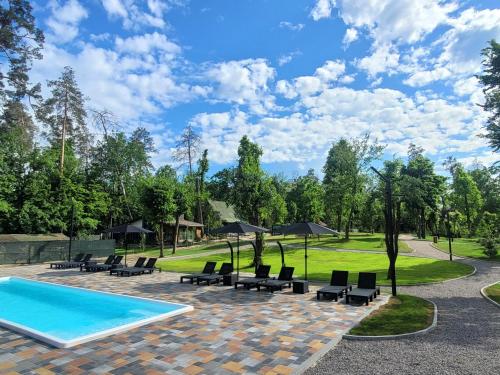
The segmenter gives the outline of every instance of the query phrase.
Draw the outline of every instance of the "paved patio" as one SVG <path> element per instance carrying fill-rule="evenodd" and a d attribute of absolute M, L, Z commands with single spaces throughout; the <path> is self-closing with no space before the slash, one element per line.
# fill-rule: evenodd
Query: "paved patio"
<path fill-rule="evenodd" d="M 199 287 L 188 284 L 178 284 L 179 274 L 162 272 L 140 277 L 120 278 L 101 273 L 97 274 L 80 273 L 76 270 L 49 270 L 47 264 L 34 266 L 0 267 L 0 276 L 13 275 L 94 289 L 159 299 L 193 305 L 195 311 L 68 349 L 57 349 L 22 335 L 0 328 L 0 374 L 51 374 L 55 373 L 94 374 L 110 373 L 115 374 L 214 374 L 254 373 L 261 374 L 285 374 L 300 373 L 316 362 L 321 355 L 333 347 L 348 330 L 373 310 L 385 302 L 387 297 L 381 296 L 369 307 L 348 305 L 327 301 L 316 302 L 313 285 L 311 293 L 304 295 L 294 294 L 290 292 L 273 293 L 239 290 L 221 286 Z"/>

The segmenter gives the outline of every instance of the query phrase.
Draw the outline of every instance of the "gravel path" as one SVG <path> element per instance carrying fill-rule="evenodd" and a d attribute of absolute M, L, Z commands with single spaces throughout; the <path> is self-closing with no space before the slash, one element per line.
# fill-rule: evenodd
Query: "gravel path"
<path fill-rule="evenodd" d="M 462 279 L 427 286 L 399 287 L 400 292 L 428 298 L 438 305 L 438 324 L 436 329 L 425 335 L 405 339 L 375 342 L 342 340 L 339 345 L 325 355 L 316 366 L 307 370 L 305 374 L 385 374 L 479 374 L 483 375 L 500 374 L 500 309 L 487 301 L 480 295 L 480 288 L 500 279 L 500 264 L 496 262 L 489 262 L 462 258 L 461 262 L 475 266 L 478 270 L 475 275 Z M 433 248 L 428 242 L 407 240 L 408 244 L 417 252 L 426 253 L 430 256 L 439 257 L 441 252 Z"/>

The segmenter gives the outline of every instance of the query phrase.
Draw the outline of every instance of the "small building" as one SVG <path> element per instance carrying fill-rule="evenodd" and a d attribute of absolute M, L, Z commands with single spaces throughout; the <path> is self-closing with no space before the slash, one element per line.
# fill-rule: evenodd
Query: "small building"
<path fill-rule="evenodd" d="M 179 231 L 177 239 L 177 244 L 182 243 L 189 244 L 202 239 L 204 225 L 196 222 L 185 219 L 184 215 L 182 215 L 179 220 Z M 165 224 L 165 241 L 173 243 L 173 240 L 175 228 L 175 221 L 171 221 Z"/>
<path fill-rule="evenodd" d="M 235 211 L 234 207 L 230 205 L 223 201 L 209 200 L 209 204 L 215 215 L 222 225 L 239 221 Z"/>

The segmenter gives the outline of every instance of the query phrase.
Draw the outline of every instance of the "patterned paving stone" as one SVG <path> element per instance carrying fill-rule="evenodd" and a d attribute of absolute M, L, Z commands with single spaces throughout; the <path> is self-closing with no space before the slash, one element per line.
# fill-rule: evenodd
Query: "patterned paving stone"
<path fill-rule="evenodd" d="M 165 272 L 137 277 L 121 278 L 102 273 L 96 274 L 81 273 L 77 270 L 49 270 L 45 264 L 32 266 L 0 267 L 0 277 L 13 275 L 98 290 L 151 298 L 192 305 L 195 311 L 67 349 L 57 349 L 25 336 L 0 328 L 0 374 L 16 373 L 29 374 L 175 374 L 293 374 L 301 371 L 328 348 L 332 347 L 342 335 L 375 308 L 386 302 L 387 297 L 382 296 L 368 307 L 347 305 L 328 301 L 315 301 L 315 285 L 310 294 L 300 295 L 287 291 L 280 293 L 272 293 L 241 290 L 221 286 L 199 287 L 195 285 L 178 283 L 179 274 Z"/>

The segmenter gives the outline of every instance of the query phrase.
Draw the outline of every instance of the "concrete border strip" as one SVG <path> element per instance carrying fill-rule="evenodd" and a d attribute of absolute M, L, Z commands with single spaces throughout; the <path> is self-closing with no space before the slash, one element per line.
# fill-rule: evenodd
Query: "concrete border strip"
<path fill-rule="evenodd" d="M 438 310 L 437 305 L 433 301 L 420 297 L 419 297 L 431 303 L 434 307 L 434 313 L 433 320 L 430 326 L 418 331 L 407 333 L 395 335 L 371 336 L 362 336 L 346 334 L 342 337 L 349 340 L 370 341 L 393 340 L 402 339 L 410 337 L 422 335 L 427 333 L 431 331 L 436 328 L 437 324 Z"/>
<path fill-rule="evenodd" d="M 500 281 L 497 281 L 489 285 L 484 286 L 480 291 L 481 295 L 488 301 L 499 308 L 500 308 L 500 304 L 495 301 L 489 297 L 485 291 L 488 288 L 494 285 L 499 284 L 500 284 Z"/>

